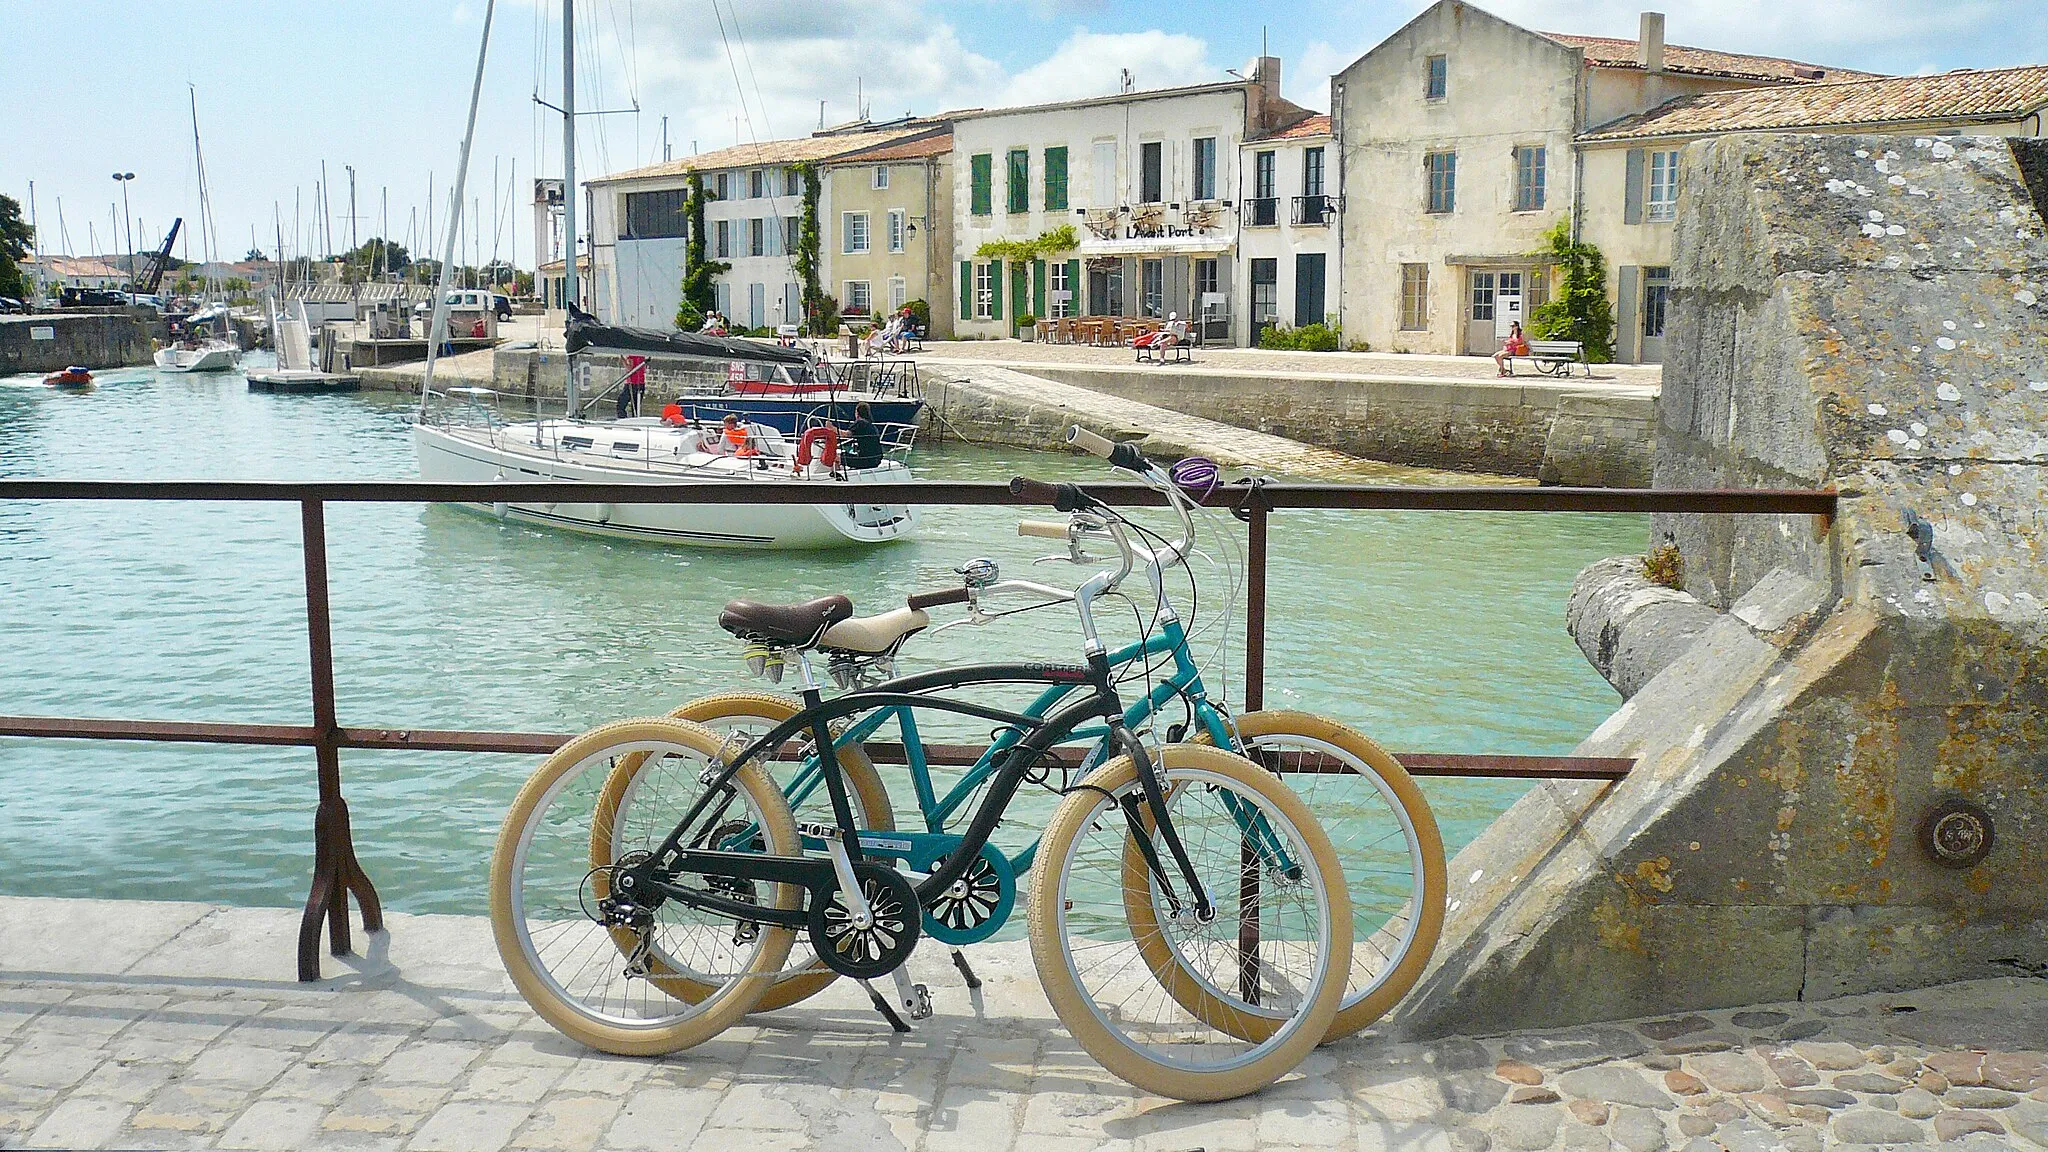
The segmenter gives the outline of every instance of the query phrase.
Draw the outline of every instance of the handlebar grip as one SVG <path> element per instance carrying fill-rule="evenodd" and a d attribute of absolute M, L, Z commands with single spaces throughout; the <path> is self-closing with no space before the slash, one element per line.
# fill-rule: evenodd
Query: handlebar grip
<path fill-rule="evenodd" d="M 1109 459 L 1115 447 L 1115 443 L 1078 425 L 1073 425 L 1068 429 L 1067 440 L 1068 444 L 1104 459 Z"/>
<path fill-rule="evenodd" d="M 1064 541 L 1069 538 L 1069 528 L 1065 522 L 1030 520 L 1025 520 L 1018 523 L 1018 535 L 1025 537 L 1039 537 Z"/>
<path fill-rule="evenodd" d="M 1010 492 L 1033 503 L 1050 505 L 1059 512 L 1074 512 L 1098 507 L 1100 503 L 1071 483 L 1050 483 L 1023 477 L 1014 477 L 1010 483 Z"/>
<path fill-rule="evenodd" d="M 970 596 L 968 590 L 963 587 L 958 588 L 911 594 L 907 600 L 907 606 L 912 609 L 921 610 L 933 607 L 969 602 Z"/>

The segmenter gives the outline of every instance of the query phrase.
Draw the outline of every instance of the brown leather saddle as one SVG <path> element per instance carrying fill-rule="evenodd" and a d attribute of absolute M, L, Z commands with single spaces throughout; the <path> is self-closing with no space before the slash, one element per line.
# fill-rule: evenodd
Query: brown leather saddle
<path fill-rule="evenodd" d="M 835 595 L 795 604 L 764 604 L 744 599 L 728 602 L 719 616 L 719 626 L 740 639 L 786 647 L 806 648 L 815 645 L 826 629 L 853 616 L 853 604 L 846 595 Z"/>

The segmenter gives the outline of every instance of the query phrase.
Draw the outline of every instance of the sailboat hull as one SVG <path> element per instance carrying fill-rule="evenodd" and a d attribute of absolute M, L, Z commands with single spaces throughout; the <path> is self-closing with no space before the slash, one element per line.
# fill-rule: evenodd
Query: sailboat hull
<path fill-rule="evenodd" d="M 162 371 L 185 372 L 227 371 L 238 365 L 240 358 L 239 350 L 231 346 L 220 346 L 195 349 L 167 348 L 158 350 L 154 357 L 156 367 Z"/>
<path fill-rule="evenodd" d="M 505 503 L 456 505 L 502 519 L 605 537 L 701 547 L 769 549 L 831 549 L 884 543 L 907 534 L 916 523 L 909 507 L 822 503 L 817 505 L 749 503 L 745 488 L 758 481 L 744 473 L 704 469 L 692 476 L 635 467 L 611 467 L 564 457 L 575 455 L 522 449 L 503 434 L 422 424 L 413 427 L 421 477 L 427 481 L 624 483 L 657 486 L 712 484 L 731 487 L 734 503 L 700 504 Z M 908 470 L 891 461 L 864 479 L 908 480 Z M 829 500 L 835 480 L 816 480 L 821 498 Z"/>

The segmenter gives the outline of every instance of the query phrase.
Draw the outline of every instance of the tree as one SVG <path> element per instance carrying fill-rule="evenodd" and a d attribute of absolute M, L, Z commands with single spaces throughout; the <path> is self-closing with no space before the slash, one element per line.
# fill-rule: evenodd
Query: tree
<path fill-rule="evenodd" d="M 1560 220 L 1544 237 L 1544 247 L 1536 255 L 1548 255 L 1558 270 L 1558 284 L 1550 300 L 1532 311 L 1528 332 L 1537 339 L 1567 339 L 1582 342 L 1589 362 L 1610 362 L 1613 358 L 1614 313 L 1605 291 L 1606 261 L 1597 246 L 1573 239 L 1567 220 Z"/>
<path fill-rule="evenodd" d="M 29 295 L 27 283 L 19 268 L 19 261 L 27 256 L 33 240 L 33 229 L 22 219 L 20 202 L 4 194 L 0 194 L 0 295 L 23 299 Z"/>
<path fill-rule="evenodd" d="M 262 250 L 253 247 L 245 253 L 244 262 L 254 263 L 263 262 L 269 259 Z"/>
<path fill-rule="evenodd" d="M 690 176 L 684 209 L 686 218 L 686 241 L 685 270 L 681 285 L 681 300 L 675 322 L 679 330 L 694 330 L 701 327 L 704 314 L 716 308 L 716 277 L 730 268 L 730 263 L 709 259 L 706 242 L 705 205 L 716 196 L 706 189 L 701 174 L 693 172 Z"/>
<path fill-rule="evenodd" d="M 380 238 L 373 238 L 344 254 L 342 258 L 349 271 L 359 270 L 364 276 L 402 271 L 412 262 L 405 246 Z"/>

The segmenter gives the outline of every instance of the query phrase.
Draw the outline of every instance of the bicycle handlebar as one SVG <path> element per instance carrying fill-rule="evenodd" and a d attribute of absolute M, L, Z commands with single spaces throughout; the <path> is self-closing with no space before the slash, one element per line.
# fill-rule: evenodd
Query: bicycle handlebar
<path fill-rule="evenodd" d="M 1069 526 L 1065 522 L 1030 520 L 1025 520 L 1018 523 L 1018 535 L 1025 537 L 1039 537 L 1064 541 L 1069 538 Z"/>
<path fill-rule="evenodd" d="M 944 605 L 964 603 L 970 601 L 970 593 L 965 587 L 911 594 L 907 600 L 907 606 L 912 609 L 920 610 Z"/>
<path fill-rule="evenodd" d="M 1062 512 L 1074 512 L 1095 506 L 1096 501 L 1081 491 L 1076 485 L 1069 483 L 1051 483 L 1024 477 L 1014 477 L 1009 484 L 1011 494 L 1039 504 L 1047 504 Z"/>
<path fill-rule="evenodd" d="M 1077 425 L 1071 425 L 1065 438 L 1068 444 L 1108 461 L 1115 467 L 1141 474 L 1145 472 L 1149 464 L 1137 447 L 1136 441 L 1115 442 Z"/>

